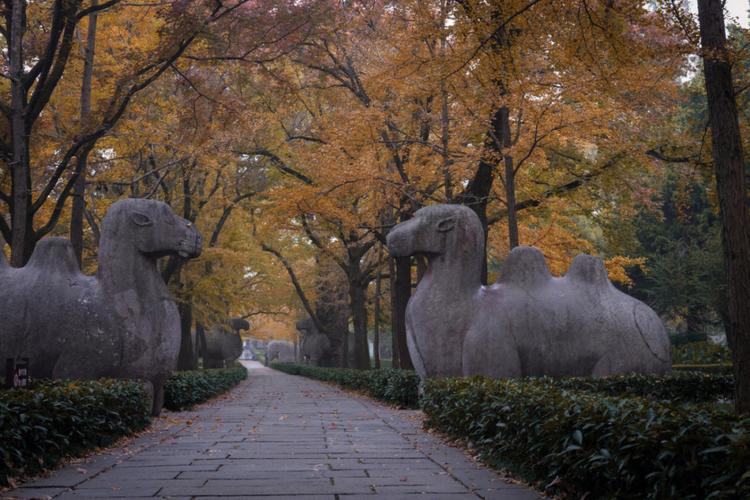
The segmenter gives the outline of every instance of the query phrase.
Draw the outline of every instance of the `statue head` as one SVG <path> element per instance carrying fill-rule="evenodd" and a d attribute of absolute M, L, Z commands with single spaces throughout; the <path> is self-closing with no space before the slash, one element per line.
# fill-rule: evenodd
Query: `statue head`
<path fill-rule="evenodd" d="M 242 318 L 231 318 L 229 321 L 231 327 L 236 333 L 242 330 L 246 331 L 250 329 L 250 323 L 246 320 Z"/>
<path fill-rule="evenodd" d="M 166 203 L 154 200 L 132 198 L 118 201 L 109 208 L 103 222 L 103 232 L 114 239 L 131 241 L 137 250 L 144 254 L 155 258 L 176 254 L 184 258 L 193 258 L 200 255 L 202 246 L 201 236 L 192 223 L 176 215 Z"/>
<path fill-rule="evenodd" d="M 394 257 L 401 257 L 422 254 L 431 257 L 443 255 L 449 253 L 469 255 L 483 249 L 484 241 L 484 236 L 480 221 L 475 213 L 465 206 L 441 204 L 426 207 L 419 210 L 415 213 L 413 218 L 397 225 L 389 233 L 387 239 L 387 245 L 390 252 Z"/>

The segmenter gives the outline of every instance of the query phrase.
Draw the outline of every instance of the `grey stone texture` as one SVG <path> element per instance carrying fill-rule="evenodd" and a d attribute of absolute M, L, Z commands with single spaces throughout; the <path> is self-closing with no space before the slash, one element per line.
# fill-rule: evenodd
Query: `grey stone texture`
<path fill-rule="evenodd" d="M 203 357 L 204 367 L 209 368 L 222 368 L 230 365 L 242 356 L 243 348 L 243 344 L 240 331 L 250 329 L 250 323 L 242 318 L 233 318 L 224 323 L 215 325 L 206 332 L 206 342 L 204 355 Z"/>
<path fill-rule="evenodd" d="M 187 258 L 199 256 L 202 238 L 191 223 L 175 215 L 169 206 L 161 202 L 143 199 L 127 199 L 116 202 L 109 208 L 102 224 L 97 274 L 93 277 L 82 274 L 68 239 L 52 237 L 40 241 L 26 266 L 22 268 L 0 267 L 0 359 L 26 357 L 30 358 L 30 375 L 35 378 L 76 379 L 93 379 L 104 377 L 141 379 L 151 382 L 154 392 L 154 412 L 160 411 L 163 382 L 176 366 L 180 342 L 180 323 L 177 307 L 158 271 L 157 260 L 164 255 L 177 254 Z"/>
<path fill-rule="evenodd" d="M 669 340 L 662 322 L 653 310 L 643 303 L 617 290 L 610 282 L 602 260 L 588 255 L 577 255 L 564 277 L 553 277 L 548 270 L 542 253 L 534 247 L 516 247 L 504 262 L 499 280 L 491 286 L 482 286 L 480 279 L 485 241 L 480 221 L 473 211 L 461 205 L 435 205 L 418 210 L 413 218 L 396 226 L 388 235 L 388 247 L 393 256 L 427 255 L 429 261 L 427 270 L 407 306 L 407 343 L 416 369 L 422 377 L 456 376 L 480 374 L 496 378 L 530 376 L 602 376 L 625 373 L 666 373 L 672 369 Z"/>
<path fill-rule="evenodd" d="M 273 340 L 268 343 L 265 355 L 266 364 L 273 362 L 291 363 L 296 361 L 295 356 L 295 348 L 293 342 L 278 340 Z"/>
<path fill-rule="evenodd" d="M 358 498 L 400 499 L 405 498 L 454 499 L 475 498 L 518 500 L 538 500 L 540 495 L 525 487 L 510 483 L 494 472 L 470 461 L 462 450 L 446 446 L 439 438 L 421 431 L 418 411 L 396 410 L 316 381 L 288 375 L 261 367 L 257 362 L 244 362 L 250 369 L 248 378 L 228 394 L 188 412 L 167 414 L 157 420 L 152 431 L 120 447 L 64 467 L 46 477 L 30 481 L 4 495 L 19 498 L 49 496 L 61 499 L 82 497 L 97 498 L 247 498 L 352 500 Z"/>
<path fill-rule="evenodd" d="M 331 342 L 327 335 L 320 332 L 316 327 L 312 319 L 309 318 L 296 322 L 296 327 L 301 335 L 300 352 L 301 362 L 315 366 L 322 366 L 324 358 L 331 348 Z"/>

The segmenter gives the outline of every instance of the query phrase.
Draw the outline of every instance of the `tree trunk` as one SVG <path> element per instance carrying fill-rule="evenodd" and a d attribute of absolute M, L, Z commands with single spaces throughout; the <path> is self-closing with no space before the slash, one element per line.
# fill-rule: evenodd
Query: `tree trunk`
<path fill-rule="evenodd" d="M 508 155 L 504 156 L 505 172 L 505 180 L 506 200 L 508 209 L 507 215 L 509 246 L 511 250 L 519 245 L 519 236 L 517 216 L 515 205 L 516 205 L 516 199 L 515 192 L 516 188 L 515 181 L 515 173 L 512 158 Z"/>
<path fill-rule="evenodd" d="M 723 9 L 724 2 L 720 0 L 698 0 L 700 31 L 709 117 L 712 133 L 712 151 L 722 227 L 722 242 L 728 285 L 730 327 L 727 333 L 732 338 L 734 370 L 736 383 L 735 404 L 738 413 L 750 413 L 750 306 L 750 222 L 746 202 L 746 181 L 744 173 L 744 162 L 731 69 L 731 62 L 726 45 L 726 36 Z"/>
<path fill-rule="evenodd" d="M 197 358 L 193 344 L 192 331 L 192 296 L 188 296 L 182 301 L 178 303 L 181 329 L 181 341 L 178 359 L 177 370 L 193 370 L 197 368 Z"/>
<path fill-rule="evenodd" d="M 70 229 L 70 240 L 79 263 L 82 267 L 83 241 L 83 231 L 85 204 L 85 184 L 87 171 L 88 147 L 80 153 L 76 169 L 79 173 L 72 193 L 72 207 Z M 90 112 L 93 71 L 96 37 L 97 14 L 92 12 L 89 16 L 89 21 L 87 33 L 87 43 L 85 51 L 84 65 L 80 104 L 80 120 L 82 129 L 87 128 Z M 98 0 L 92 0 L 91 6 L 97 6 Z"/>
<path fill-rule="evenodd" d="M 516 206 L 516 187 L 515 176 L 516 174 L 513 163 L 513 159 L 508 153 L 503 153 L 504 173 L 504 179 L 506 195 L 509 247 L 511 250 L 519 245 L 519 236 Z M 511 147 L 511 141 L 509 115 L 509 111 L 507 107 L 502 107 L 500 116 L 501 120 L 500 127 L 501 133 L 501 137 L 495 139 L 502 141 L 502 147 L 504 152 Z"/>
<path fill-rule="evenodd" d="M 413 369 L 413 365 L 410 356 L 406 339 L 406 309 L 411 293 L 411 257 L 398 257 L 396 260 L 395 294 L 394 307 L 395 305 L 394 316 L 396 319 L 396 328 L 393 335 L 396 339 L 396 351 L 398 352 L 399 368 L 404 369 Z"/>
<path fill-rule="evenodd" d="M 205 329 L 204 325 L 200 323 L 196 323 L 196 328 L 195 326 L 196 333 L 195 344 L 196 354 L 196 358 L 205 356 L 206 346 Z M 205 369 L 205 362 L 204 367 Z"/>
<path fill-rule="evenodd" d="M 13 0 L 10 16 L 9 72 L 11 88 L 11 120 L 12 162 L 11 169 L 12 173 L 11 242 L 11 265 L 15 267 L 24 267 L 32 252 L 34 244 L 33 224 L 29 151 L 29 132 L 26 117 L 27 98 L 23 80 L 24 72 L 23 38 L 26 26 L 26 0 Z"/>
<path fill-rule="evenodd" d="M 486 285 L 488 277 L 487 264 L 487 251 L 488 227 L 487 208 L 492 190 L 492 186 L 494 181 L 497 158 L 502 154 L 501 141 L 504 135 L 504 126 L 508 119 L 508 107 L 500 107 L 493 113 L 490 128 L 487 133 L 484 145 L 485 153 L 480 160 L 476 173 L 465 189 L 457 198 L 458 202 L 472 209 L 478 217 L 482 226 L 485 238 L 484 258 L 482 263 L 481 282 Z"/>
<path fill-rule="evenodd" d="M 366 292 L 366 285 L 362 286 L 360 283 L 350 282 L 349 287 L 351 309 L 354 331 L 354 352 L 353 367 L 357 369 L 371 369 L 370 362 L 367 331 L 368 319 Z"/>
<path fill-rule="evenodd" d="M 400 368 L 399 354 L 397 336 L 398 325 L 397 302 L 396 272 L 395 259 L 392 258 L 388 259 L 389 265 L 389 284 L 391 308 L 391 342 L 392 364 L 392 368 Z"/>
<path fill-rule="evenodd" d="M 374 332 L 373 339 L 374 361 L 375 368 L 377 369 L 381 368 L 380 349 L 380 332 L 381 310 L 381 292 L 382 270 L 379 264 L 375 279 L 374 313 Z M 382 253 L 382 244 L 378 250 L 378 262 L 381 263 Z"/>

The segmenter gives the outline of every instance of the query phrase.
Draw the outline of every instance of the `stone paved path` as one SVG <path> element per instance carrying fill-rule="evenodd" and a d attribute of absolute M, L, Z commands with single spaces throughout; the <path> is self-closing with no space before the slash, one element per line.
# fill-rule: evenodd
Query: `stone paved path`
<path fill-rule="evenodd" d="M 172 414 L 157 421 L 153 430 L 122 447 L 96 455 L 84 462 L 67 466 L 46 477 L 30 482 L 11 492 L 0 494 L 1 498 L 144 498 L 294 498 L 355 500 L 361 498 L 415 499 L 416 493 L 430 499 L 482 498 L 504 500 L 532 500 L 540 497 L 525 487 L 509 484 L 493 472 L 475 465 L 459 450 L 444 445 L 440 440 L 421 431 L 416 412 L 396 410 L 345 393 L 322 383 L 281 373 L 249 363 L 250 377 L 228 395 L 187 414 Z"/>

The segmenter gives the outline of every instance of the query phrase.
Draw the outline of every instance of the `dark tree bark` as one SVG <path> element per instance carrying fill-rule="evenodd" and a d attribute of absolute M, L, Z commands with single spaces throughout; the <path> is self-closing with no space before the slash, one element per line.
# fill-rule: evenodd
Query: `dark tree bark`
<path fill-rule="evenodd" d="M 378 263 L 379 263 L 375 278 L 374 307 L 373 349 L 374 351 L 374 364 L 376 369 L 381 368 L 380 349 L 380 334 L 381 312 L 381 292 L 382 268 L 380 263 L 382 259 L 382 244 L 378 249 Z"/>
<path fill-rule="evenodd" d="M 357 282 L 353 283 L 350 282 L 349 289 L 351 309 L 354 331 L 353 360 L 354 368 L 359 369 L 371 369 L 369 353 L 367 333 L 368 320 L 367 301 L 367 286 Z"/>
<path fill-rule="evenodd" d="M 727 49 L 723 5 L 723 0 L 698 0 L 700 31 L 709 117 L 712 134 L 712 151 L 722 227 L 722 242 L 728 285 L 730 327 L 727 333 L 732 340 L 732 351 L 736 384 L 735 405 L 738 413 L 750 413 L 750 306 L 750 220 L 748 216 L 745 168 L 731 68 L 731 59 Z"/>
<path fill-rule="evenodd" d="M 389 261 L 389 281 L 391 316 L 391 341 L 392 363 L 392 367 L 396 368 L 400 367 L 397 331 L 398 329 L 398 316 L 397 312 L 398 308 L 397 300 L 396 271 L 395 259 L 392 258 L 387 260 Z"/>
<path fill-rule="evenodd" d="M 411 360 L 406 339 L 406 309 L 411 293 L 411 258 L 407 257 L 400 257 L 395 259 L 396 263 L 396 270 L 394 284 L 396 289 L 392 291 L 394 298 L 394 311 L 395 325 L 394 336 L 396 339 L 396 349 L 394 353 L 398 352 L 399 369 L 412 369 L 414 368 Z"/>
<path fill-rule="evenodd" d="M 79 263 L 82 266 L 83 243 L 83 230 L 85 206 L 85 186 L 87 171 L 88 150 L 79 153 L 77 169 L 79 174 L 73 189 L 70 230 L 70 240 Z M 93 70 L 96 39 L 97 11 L 89 15 L 89 21 L 87 33 L 87 42 L 85 52 L 83 77 L 80 103 L 81 107 L 80 114 L 80 119 L 82 126 L 87 127 L 90 113 Z M 92 6 L 98 6 L 98 0 L 92 0 Z"/>
<path fill-rule="evenodd" d="M 9 74 L 11 81 L 11 113 L 10 122 L 12 149 L 11 162 L 12 183 L 11 230 L 11 266 L 22 267 L 33 252 L 33 235 L 31 197 L 31 187 L 28 133 L 30 129 L 27 122 L 27 96 L 24 80 L 24 66 L 23 39 L 26 29 L 26 0 L 13 0 L 11 9 L 6 11 L 6 26 L 10 26 L 9 55 Z"/>
<path fill-rule="evenodd" d="M 192 297 L 187 297 L 184 301 L 180 301 L 178 305 L 181 327 L 181 343 L 178 358 L 177 370 L 192 370 L 197 369 L 197 353 L 193 346 L 192 329 L 193 318 L 192 315 Z"/>
<path fill-rule="evenodd" d="M 488 130 L 484 145 L 485 153 L 481 159 L 474 176 L 465 189 L 457 198 L 457 202 L 471 208 L 477 215 L 482 226 L 485 238 L 485 247 L 481 278 L 482 283 L 486 285 L 488 277 L 486 251 L 488 231 L 488 226 L 487 208 L 495 176 L 495 170 L 498 158 L 501 158 L 502 153 L 498 138 L 503 136 L 504 119 L 507 120 L 508 112 L 507 108 L 501 107 L 493 113 L 490 130 Z"/>

